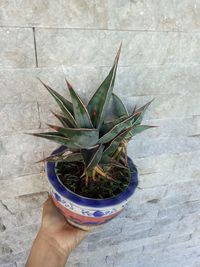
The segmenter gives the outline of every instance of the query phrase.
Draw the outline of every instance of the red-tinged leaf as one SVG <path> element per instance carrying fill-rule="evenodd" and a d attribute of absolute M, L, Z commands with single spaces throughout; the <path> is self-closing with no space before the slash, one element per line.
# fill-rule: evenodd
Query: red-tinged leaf
<path fill-rule="evenodd" d="M 48 124 L 48 126 L 55 130 L 66 137 L 70 139 L 71 144 L 72 144 L 77 147 L 82 148 L 87 148 L 94 145 L 98 142 L 99 136 L 98 130 L 94 129 L 80 128 L 77 129 L 73 128 L 65 128 L 58 126 Z"/>
<path fill-rule="evenodd" d="M 90 100 L 87 106 L 88 111 L 90 115 L 93 124 L 96 128 L 100 129 L 105 117 L 106 111 L 106 109 L 111 98 L 114 85 L 117 67 L 120 53 L 121 49 L 121 44 L 115 58 L 114 64 L 110 71 L 108 75 L 94 94 L 92 98 Z"/>
<path fill-rule="evenodd" d="M 146 130 L 157 127 L 158 126 L 145 125 L 141 125 L 141 124 L 139 125 L 135 125 L 134 127 L 126 138 L 127 143 L 129 141 L 130 141 L 131 138 L 137 134 L 138 134 Z"/>
<path fill-rule="evenodd" d="M 135 113 L 140 113 L 140 114 L 135 122 L 137 123 L 135 124 L 140 124 L 141 123 L 145 113 L 147 109 L 154 99 L 153 99 L 147 103 L 143 106 L 137 109 L 136 109 Z"/>
<path fill-rule="evenodd" d="M 136 113 L 137 114 L 133 114 L 129 116 L 130 117 L 124 119 L 124 120 L 120 122 L 116 125 L 108 132 L 99 139 L 99 143 L 105 143 L 109 142 L 115 137 L 122 131 L 132 126 L 132 121 L 134 120 L 135 116 L 139 115 Z"/>
<path fill-rule="evenodd" d="M 152 128 L 156 128 L 158 126 L 144 125 L 139 125 L 135 126 L 131 132 L 134 136 L 135 135 L 144 131 Z"/>
<path fill-rule="evenodd" d="M 70 93 L 72 102 L 73 104 L 73 108 L 74 114 L 78 127 L 83 128 L 93 128 L 93 126 L 88 112 L 86 107 L 81 99 L 78 95 L 74 90 L 70 83 L 66 80 L 67 85 Z"/>
<path fill-rule="evenodd" d="M 73 128 L 74 127 L 67 118 L 63 116 L 60 114 L 56 113 L 52 111 L 51 111 L 54 116 L 59 120 L 64 127 L 69 128 Z"/>
<path fill-rule="evenodd" d="M 103 157 L 110 155 L 111 156 L 116 151 L 120 144 L 125 138 L 130 131 L 131 133 L 131 131 L 134 126 L 131 127 L 125 130 L 115 137 L 106 149 L 104 150 L 102 158 Z"/>
<path fill-rule="evenodd" d="M 38 137 L 44 138 L 49 140 L 54 141 L 61 144 L 65 145 L 69 142 L 69 138 L 67 138 L 60 134 L 55 132 L 45 132 L 43 133 L 27 133 L 28 135 L 32 135 Z"/>
<path fill-rule="evenodd" d="M 69 148 L 65 147 L 67 148 L 62 151 L 63 152 L 56 153 L 40 160 L 34 163 L 38 163 L 48 161 L 56 161 L 56 157 L 58 160 L 60 156 L 61 157 L 64 153 L 70 153 L 68 152 L 72 153 L 73 152 L 69 151 Z"/>
<path fill-rule="evenodd" d="M 114 109 L 114 111 L 117 116 L 118 117 L 127 116 L 129 115 L 127 110 L 121 99 L 115 94 L 114 93 L 112 94 Z"/>
<path fill-rule="evenodd" d="M 48 162 L 66 162 L 79 161 L 83 160 L 83 158 L 81 154 L 79 153 L 74 153 L 70 151 L 68 151 L 60 155 L 56 154 L 50 156 L 45 158 L 38 162 L 50 161 Z"/>
<path fill-rule="evenodd" d="M 94 148 L 89 150 L 87 149 L 82 149 L 81 152 L 82 155 L 86 166 L 86 169 L 89 170 L 93 168 L 97 165 L 98 165 L 98 164 L 101 159 L 104 147 L 103 145 L 99 145 Z"/>
<path fill-rule="evenodd" d="M 73 126 L 73 127 L 77 127 L 76 121 L 75 120 L 73 116 L 73 107 L 71 102 L 70 102 L 47 85 L 43 82 L 40 80 L 41 82 L 44 86 L 49 92 L 51 94 L 58 104 L 64 115 L 69 121 Z"/>
<path fill-rule="evenodd" d="M 105 134 L 110 131 L 113 127 L 123 121 L 127 118 L 129 117 L 127 116 L 123 116 L 121 117 L 120 117 L 114 120 L 106 122 L 103 124 L 100 130 L 100 136 L 104 135 Z"/>

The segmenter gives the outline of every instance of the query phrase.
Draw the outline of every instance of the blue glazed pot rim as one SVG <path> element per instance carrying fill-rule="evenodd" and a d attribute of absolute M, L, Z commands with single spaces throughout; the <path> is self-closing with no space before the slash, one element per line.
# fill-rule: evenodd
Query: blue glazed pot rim
<path fill-rule="evenodd" d="M 63 185 L 60 180 L 57 176 L 55 172 L 55 163 L 53 162 L 47 162 L 47 173 L 48 179 L 50 183 L 57 192 L 62 196 L 79 205 L 83 206 L 96 207 L 100 207 L 113 206 L 123 202 L 129 198 L 134 192 L 138 184 L 138 174 L 137 169 L 132 161 L 128 156 L 128 163 L 131 173 L 131 179 L 129 184 L 125 191 L 114 197 L 109 198 L 105 199 L 94 199 L 81 196 L 73 192 Z M 52 155 L 56 153 L 62 152 L 67 147 L 62 146 L 52 152 Z"/>

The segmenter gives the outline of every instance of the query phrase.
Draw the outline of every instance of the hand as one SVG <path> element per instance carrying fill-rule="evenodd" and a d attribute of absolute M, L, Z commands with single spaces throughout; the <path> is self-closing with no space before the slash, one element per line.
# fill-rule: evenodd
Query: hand
<path fill-rule="evenodd" d="M 44 204 L 43 207 L 42 223 L 39 231 L 36 238 L 33 243 L 27 262 L 25 266 L 28 267 L 64 267 L 66 263 L 68 257 L 70 253 L 82 240 L 88 233 L 88 232 L 79 229 L 69 225 L 61 213 L 57 209 L 53 203 L 53 202 L 50 196 Z"/>
<path fill-rule="evenodd" d="M 49 196 L 43 206 L 43 211 L 41 229 L 40 227 L 39 235 L 43 237 L 48 242 L 52 245 L 52 243 L 55 247 L 55 248 L 65 255 L 68 255 L 72 250 L 76 248 L 81 241 L 88 235 L 88 232 L 74 227 L 69 224 L 64 217 L 58 210 L 55 206 L 50 196 Z"/>

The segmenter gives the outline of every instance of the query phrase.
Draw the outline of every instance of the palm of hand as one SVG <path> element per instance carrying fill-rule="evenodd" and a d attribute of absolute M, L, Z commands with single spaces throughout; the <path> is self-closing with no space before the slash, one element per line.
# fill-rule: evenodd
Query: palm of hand
<path fill-rule="evenodd" d="M 53 242 L 56 248 L 58 246 L 60 250 L 64 253 L 69 253 L 87 236 L 88 232 L 82 230 L 74 227 L 69 224 L 65 219 L 64 217 L 58 210 L 53 203 L 53 202 L 50 196 L 45 203 L 44 202 L 42 220 L 41 231 L 50 242 Z"/>

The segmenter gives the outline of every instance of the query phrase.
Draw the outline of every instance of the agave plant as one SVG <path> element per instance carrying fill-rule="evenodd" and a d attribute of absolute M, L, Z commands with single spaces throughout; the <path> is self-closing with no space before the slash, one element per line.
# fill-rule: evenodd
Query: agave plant
<path fill-rule="evenodd" d="M 82 162 L 84 165 L 84 170 L 82 174 L 86 187 L 91 178 L 95 181 L 96 174 L 111 180 L 115 178 L 109 175 L 107 166 L 114 166 L 120 168 L 126 168 L 127 164 L 127 154 L 126 150 L 127 144 L 133 136 L 141 132 L 155 126 L 143 125 L 141 124 L 144 114 L 151 101 L 139 108 L 134 107 L 130 114 L 121 100 L 113 91 L 117 68 L 121 48 L 121 44 L 115 58 L 114 63 L 108 75 L 96 91 L 89 101 L 87 105 L 84 104 L 80 97 L 75 91 L 70 83 L 66 79 L 66 83 L 71 97 L 71 102 L 59 94 L 43 82 L 42 83 L 56 101 L 61 111 L 60 113 L 53 113 L 63 126 L 47 125 L 55 131 L 40 133 L 34 133 L 33 135 L 51 140 L 67 147 L 63 152 L 48 157 L 42 160 L 47 161 L 61 162 L 64 164 L 71 162 Z M 109 103 L 112 103 L 113 107 L 114 116 L 113 120 L 107 121 Z"/>

